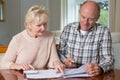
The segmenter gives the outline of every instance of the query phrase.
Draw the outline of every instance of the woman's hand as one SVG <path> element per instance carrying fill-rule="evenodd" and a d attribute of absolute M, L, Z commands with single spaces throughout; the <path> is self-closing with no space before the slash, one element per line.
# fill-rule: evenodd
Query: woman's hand
<path fill-rule="evenodd" d="M 63 74 L 64 74 L 64 68 L 65 68 L 64 64 L 63 64 L 59 61 L 55 61 L 54 63 L 54 67 L 57 73 L 59 73 L 59 72 Z"/>
<path fill-rule="evenodd" d="M 10 69 L 23 70 L 34 70 L 34 67 L 32 65 L 28 64 L 11 64 L 10 67 Z"/>

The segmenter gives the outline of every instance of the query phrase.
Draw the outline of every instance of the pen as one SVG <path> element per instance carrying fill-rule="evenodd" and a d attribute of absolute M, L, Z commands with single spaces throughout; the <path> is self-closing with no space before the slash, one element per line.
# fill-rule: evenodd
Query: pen
<path fill-rule="evenodd" d="M 73 64 L 76 64 L 75 61 L 70 62 Z"/>

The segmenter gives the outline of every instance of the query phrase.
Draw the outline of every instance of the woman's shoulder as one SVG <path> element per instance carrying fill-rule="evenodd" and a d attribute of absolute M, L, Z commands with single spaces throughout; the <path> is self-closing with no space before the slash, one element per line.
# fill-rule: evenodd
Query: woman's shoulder
<path fill-rule="evenodd" d="M 54 39 L 54 36 L 52 32 L 50 31 L 46 31 L 46 35 L 43 37 L 48 40 L 49 40 L 49 41 Z"/>
<path fill-rule="evenodd" d="M 46 31 L 46 36 L 50 36 L 50 37 L 54 36 L 52 32 L 50 31 Z"/>
<path fill-rule="evenodd" d="M 23 37 L 24 33 L 25 35 L 26 30 L 24 30 L 14 35 L 13 38 L 19 38 Z"/>

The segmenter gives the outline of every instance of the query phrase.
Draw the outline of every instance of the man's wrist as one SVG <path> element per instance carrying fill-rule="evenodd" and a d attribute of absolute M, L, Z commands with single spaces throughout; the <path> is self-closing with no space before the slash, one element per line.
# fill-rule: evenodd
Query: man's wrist
<path fill-rule="evenodd" d="M 101 66 L 100 68 L 100 74 L 103 74 L 104 72 L 103 68 Z"/>

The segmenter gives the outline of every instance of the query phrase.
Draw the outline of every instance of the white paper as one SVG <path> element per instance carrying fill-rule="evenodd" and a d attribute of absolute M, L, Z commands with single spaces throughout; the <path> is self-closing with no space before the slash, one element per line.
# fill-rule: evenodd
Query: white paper
<path fill-rule="evenodd" d="M 87 74 L 86 71 L 86 65 L 84 65 L 78 68 L 72 69 L 67 69 L 65 70 L 65 74 L 63 76 L 64 78 L 73 77 L 90 77 L 92 75 Z"/>
<path fill-rule="evenodd" d="M 65 78 L 72 77 L 88 77 L 92 75 L 87 74 L 85 70 L 86 66 L 87 65 L 84 65 L 78 68 L 69 69 L 65 69 L 65 74 L 60 73 L 56 73 L 56 71 L 52 69 L 46 70 L 37 70 L 33 71 L 33 70 L 24 71 L 24 73 L 25 73 L 27 78 L 32 78 L 36 79 L 41 78 L 57 78 L 61 77 Z"/>
<path fill-rule="evenodd" d="M 28 78 L 37 78 L 35 79 L 42 78 L 55 78 L 62 77 L 62 74 L 60 73 L 57 74 L 55 70 L 51 69 L 47 70 L 38 70 L 38 73 L 32 73 L 29 71 L 31 73 L 29 73 L 26 71 L 25 71 L 27 79 Z"/>
<path fill-rule="evenodd" d="M 23 72 L 27 74 L 32 74 L 39 73 L 39 71 L 37 70 L 28 70 L 26 71 Z"/>

